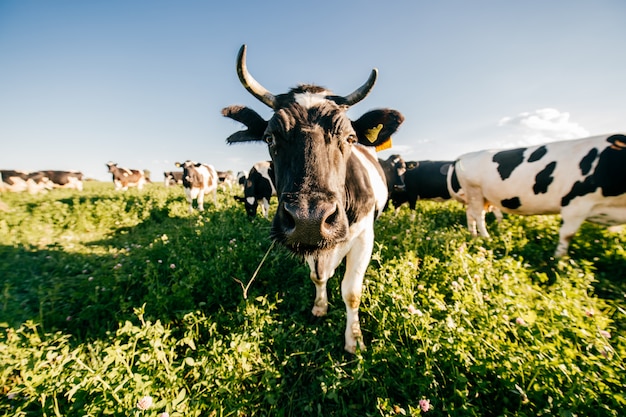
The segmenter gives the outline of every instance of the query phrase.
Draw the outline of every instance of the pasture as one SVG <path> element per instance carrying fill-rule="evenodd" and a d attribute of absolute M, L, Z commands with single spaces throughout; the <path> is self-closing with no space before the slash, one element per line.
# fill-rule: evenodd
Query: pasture
<path fill-rule="evenodd" d="M 232 198 L 241 191 L 219 191 L 217 208 L 209 198 L 205 212 L 189 214 L 182 188 L 149 183 L 142 191 L 114 192 L 112 183 L 86 182 L 84 191 L 58 190 L 43 195 L 1 194 L 6 210 L 0 211 L 0 415 L 9 416 L 403 416 L 623 416 L 626 409 L 626 231 L 611 231 L 585 223 L 570 245 L 570 256 L 556 261 L 550 258 L 558 241 L 559 216 L 506 217 L 500 225 L 489 220 L 490 239 L 471 239 L 466 229 L 464 208 L 458 203 L 419 202 L 414 216 L 405 205 L 397 214 L 389 210 L 376 222 L 376 244 L 366 279 L 360 314 L 366 349 L 352 356 L 343 350 L 344 308 L 337 277 L 329 282 L 329 313 L 322 319 L 310 314 L 315 291 L 305 264 L 269 240 L 270 219 L 248 220 L 242 204 Z"/>

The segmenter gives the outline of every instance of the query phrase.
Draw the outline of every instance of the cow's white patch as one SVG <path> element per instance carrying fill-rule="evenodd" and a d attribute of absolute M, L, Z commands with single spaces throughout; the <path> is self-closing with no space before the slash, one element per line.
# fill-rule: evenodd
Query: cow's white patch
<path fill-rule="evenodd" d="M 382 213 L 388 198 L 388 188 L 385 179 L 382 177 L 374 163 L 366 155 L 368 152 L 375 161 L 376 159 L 376 155 L 373 148 L 360 145 L 354 145 L 353 150 L 354 155 L 356 156 L 367 171 L 376 201 L 376 208 L 379 214 Z"/>
<path fill-rule="evenodd" d="M 305 108 L 311 108 L 319 105 L 328 101 L 327 96 L 330 93 L 327 91 L 323 91 L 319 93 L 312 93 L 308 92 L 296 94 L 294 96 L 296 103 Z"/>
<path fill-rule="evenodd" d="M 255 197 L 250 196 L 252 197 L 246 197 L 246 202 L 251 205 L 253 205 L 254 204 L 256 200 Z"/>

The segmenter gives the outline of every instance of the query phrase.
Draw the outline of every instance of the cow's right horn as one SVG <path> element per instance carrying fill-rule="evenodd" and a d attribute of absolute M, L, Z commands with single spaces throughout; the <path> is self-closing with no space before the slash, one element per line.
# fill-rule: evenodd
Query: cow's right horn
<path fill-rule="evenodd" d="M 248 71 L 246 64 L 246 46 L 245 44 L 240 47 L 237 59 L 237 73 L 241 83 L 252 95 L 271 108 L 275 109 L 277 104 L 275 96 L 254 79 Z"/>

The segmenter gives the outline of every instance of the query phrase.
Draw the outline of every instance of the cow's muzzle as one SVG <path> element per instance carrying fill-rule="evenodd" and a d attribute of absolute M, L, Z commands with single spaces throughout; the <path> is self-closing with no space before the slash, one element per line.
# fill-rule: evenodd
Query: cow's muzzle
<path fill-rule="evenodd" d="M 348 230 L 348 221 L 344 209 L 335 201 L 308 201 L 300 199 L 295 200 L 287 198 L 280 202 L 273 224 L 272 231 L 273 237 L 296 252 L 310 252 L 329 248 L 346 239 Z"/>

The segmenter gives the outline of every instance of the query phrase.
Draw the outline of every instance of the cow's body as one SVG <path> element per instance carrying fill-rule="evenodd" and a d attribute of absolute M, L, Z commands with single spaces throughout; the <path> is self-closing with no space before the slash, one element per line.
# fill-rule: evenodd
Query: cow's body
<path fill-rule="evenodd" d="M 176 165 L 183 168 L 183 186 L 185 190 L 186 197 L 189 204 L 189 213 L 193 212 L 193 201 L 197 199 L 197 207 L 199 211 L 204 211 L 204 196 L 209 193 L 213 194 L 214 203 L 217 204 L 217 189 L 219 181 L 217 172 L 212 165 L 198 163 L 188 160 L 181 164 L 177 162 Z"/>
<path fill-rule="evenodd" d="M 244 203 L 246 212 L 250 218 L 256 217 L 257 208 L 260 203 L 263 217 L 267 218 L 270 204 L 270 198 L 276 195 L 274 170 L 272 161 L 262 161 L 254 164 L 247 177 L 244 183 L 244 197 L 236 196 L 236 200 Z"/>
<path fill-rule="evenodd" d="M 346 258 L 346 271 L 341 285 L 346 311 L 345 350 L 355 353 L 357 346 L 364 348 L 358 315 L 364 276 L 369 263 L 374 242 L 374 220 L 386 205 L 388 192 L 384 174 L 375 154 L 374 147 L 387 141 L 404 119 L 398 111 L 386 109 L 370 111 L 354 122 L 345 115 L 348 108 L 362 100 L 373 87 L 377 74 L 375 69 L 366 83 L 350 95 L 341 97 L 321 87 L 310 85 L 301 85 L 284 94 L 275 96 L 258 83 L 246 70 L 244 45 L 238 56 L 237 69 L 240 80 L 246 89 L 275 112 L 268 122 L 251 109 L 240 106 L 232 106 L 224 109 L 222 114 L 246 125 L 248 129 L 231 135 L 227 142 L 266 141 L 274 164 L 278 205 L 272 224 L 271 237 L 295 253 L 303 256 L 310 269 L 310 276 L 316 287 L 316 295 L 312 312 L 317 316 L 325 315 L 328 307 L 326 283 L 342 260 Z"/>
<path fill-rule="evenodd" d="M 169 187 L 171 185 L 182 185 L 183 181 L 182 182 L 183 176 L 183 171 L 170 171 L 168 172 L 164 172 L 164 185 L 165 187 Z"/>
<path fill-rule="evenodd" d="M 83 173 L 76 171 L 43 170 L 45 171 L 37 171 L 47 178 L 48 182 L 47 185 L 51 188 L 64 188 L 75 189 L 81 191 L 83 190 Z"/>
<path fill-rule="evenodd" d="M 400 155 L 392 155 L 385 160 L 379 158 L 378 160 L 383 170 L 387 184 L 389 199 L 395 193 L 400 193 L 404 192 L 405 188 L 404 175 L 406 171 L 406 163 Z"/>
<path fill-rule="evenodd" d="M 475 235 L 488 236 L 484 221 L 484 202 L 488 201 L 505 212 L 522 215 L 561 214 L 562 220 L 558 245 L 555 254 L 556 258 L 566 254 L 570 240 L 585 220 L 608 226 L 626 223 L 626 136 L 621 135 L 603 135 L 582 139 L 549 143 L 544 145 L 507 150 L 489 150 L 470 153 L 460 157 L 455 165 L 458 178 L 467 200 L 467 216 L 469 230 Z"/>
<path fill-rule="evenodd" d="M 44 175 L 38 172 L 33 172 L 33 173 L 15 170 L 0 170 L 0 175 L 1 179 L 0 184 L 0 191 L 17 192 L 27 191 L 32 194 L 35 194 L 46 189 L 48 185 L 48 180 Z"/>
<path fill-rule="evenodd" d="M 455 161 L 434 161 L 426 160 L 415 162 L 413 168 L 407 169 L 404 175 L 404 179 L 405 189 L 392 193 L 391 199 L 396 208 L 408 201 L 410 209 L 414 210 L 416 206 L 416 201 L 422 199 L 440 201 L 450 200 L 452 196 L 449 189 L 447 179 L 450 168 Z"/>
<path fill-rule="evenodd" d="M 142 190 L 146 182 L 146 179 L 143 171 L 134 169 L 122 168 L 118 167 L 116 163 L 110 162 L 106 164 L 112 176 L 112 179 L 116 190 L 121 190 L 126 191 L 130 187 L 137 187 L 138 190 Z"/>

